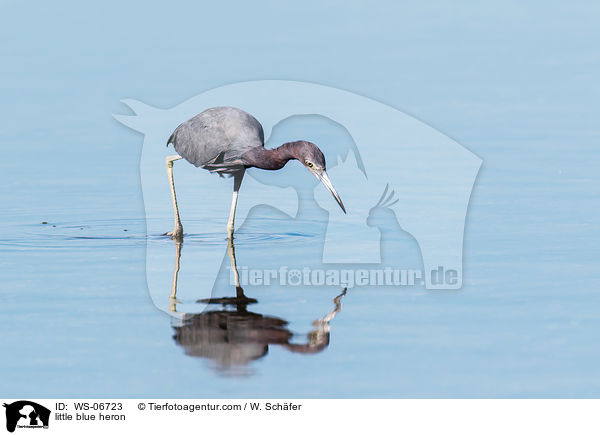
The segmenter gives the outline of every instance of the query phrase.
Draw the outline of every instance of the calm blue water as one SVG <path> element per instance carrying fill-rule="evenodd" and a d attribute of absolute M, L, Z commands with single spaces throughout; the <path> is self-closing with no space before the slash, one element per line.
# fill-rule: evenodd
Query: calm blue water
<path fill-rule="evenodd" d="M 67 1 L 37 4 L 33 15 L 29 5 L 6 1 L 0 8 L 4 24 L 0 31 L 0 99 L 2 158 L 0 249 L 2 347 L 0 397 L 600 397 L 600 277 L 597 270 L 598 246 L 600 108 L 599 7 L 593 3 L 499 2 L 458 6 L 451 2 L 389 4 L 378 8 L 349 3 L 304 2 L 297 5 L 263 2 L 241 5 L 172 3 L 150 8 L 143 2 L 106 2 L 95 8 Z M 233 82 L 268 78 L 302 80 L 346 89 L 401 109 L 457 140 L 484 160 L 470 204 L 465 236 L 463 289 L 455 291 L 350 288 L 330 326 L 329 345 L 314 355 L 291 352 L 285 340 L 301 345 L 313 322 L 334 309 L 333 294 L 245 290 L 260 303 L 247 307 L 274 331 L 267 353 L 235 371 L 219 370 L 214 357 L 198 356 L 174 337 L 183 333 L 177 322 L 151 304 L 145 271 L 146 234 L 139 171 L 142 136 L 117 123 L 110 114 L 127 112 L 118 100 L 130 96 L 160 107 L 171 107 L 207 89 Z M 303 231 L 267 245 L 240 234 L 237 254 L 268 260 Z M 194 242 L 182 246 L 182 271 L 192 254 Z M 171 240 L 155 240 L 173 253 Z"/>

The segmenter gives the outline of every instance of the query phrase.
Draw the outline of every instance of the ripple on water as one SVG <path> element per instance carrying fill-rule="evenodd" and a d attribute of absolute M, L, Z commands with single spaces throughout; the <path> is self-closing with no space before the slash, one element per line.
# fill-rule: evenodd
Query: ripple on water
<path fill-rule="evenodd" d="M 67 249 L 108 246 L 113 247 L 144 245 L 148 243 L 170 245 L 172 242 L 171 238 L 160 233 L 146 235 L 146 221 L 142 219 L 107 219 L 101 220 L 75 222 L 71 221 L 47 221 L 36 223 L 24 223 L 13 227 L 9 234 L 0 234 L 0 245 L 6 249 L 14 248 L 23 249 Z M 252 226 L 236 232 L 235 245 L 250 245 L 314 239 L 319 235 L 306 231 L 278 231 L 271 219 L 262 221 L 254 221 Z M 223 245 L 227 239 L 225 229 L 200 233 L 184 233 L 184 243 L 201 244 L 212 246 Z"/>
<path fill-rule="evenodd" d="M 44 223 L 26 223 L 13 227 L 11 234 L 5 235 L 0 235 L 0 245 L 22 249 L 32 249 L 49 248 L 54 249 L 99 246 L 128 246 L 145 243 L 145 225 L 143 220 L 129 219 L 116 219 L 114 220 L 101 220 L 80 222 L 48 221 Z"/>

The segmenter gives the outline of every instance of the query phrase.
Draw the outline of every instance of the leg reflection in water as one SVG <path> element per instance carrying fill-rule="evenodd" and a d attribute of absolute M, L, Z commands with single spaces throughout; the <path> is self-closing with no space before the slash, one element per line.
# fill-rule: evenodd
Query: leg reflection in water
<path fill-rule="evenodd" d="M 333 310 L 313 322 L 313 328 L 305 337 L 302 343 L 292 343 L 291 341 L 298 338 L 288 328 L 288 322 L 283 319 L 252 312 L 246 308 L 258 301 L 247 297 L 239 283 L 233 240 L 228 239 L 228 251 L 236 287 L 236 296 L 199 300 L 203 303 L 221 305 L 221 309 L 207 311 L 197 314 L 184 314 L 179 325 L 174 326 L 174 339 L 178 345 L 183 347 L 187 355 L 213 360 L 217 371 L 232 372 L 267 354 L 269 345 L 279 345 L 292 352 L 310 354 L 320 352 L 329 345 L 331 328 L 330 323 L 341 310 L 341 301 L 346 292 L 346 288 L 333 300 L 334 306 Z M 170 301 L 170 310 L 175 313 L 177 304 L 176 293 L 181 251 L 181 242 L 175 241 L 175 264 Z"/>

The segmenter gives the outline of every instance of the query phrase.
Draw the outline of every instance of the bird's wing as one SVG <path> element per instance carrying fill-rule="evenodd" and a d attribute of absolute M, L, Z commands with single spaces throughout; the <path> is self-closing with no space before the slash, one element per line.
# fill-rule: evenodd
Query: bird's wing
<path fill-rule="evenodd" d="M 205 111 L 178 126 L 170 137 L 167 145 L 172 142 L 179 155 L 196 166 L 220 173 L 231 173 L 243 167 L 241 156 L 250 149 L 259 146 L 263 146 L 264 140 L 264 135 L 262 127 L 256 119 L 242 110 L 229 107 L 217 107 Z"/>

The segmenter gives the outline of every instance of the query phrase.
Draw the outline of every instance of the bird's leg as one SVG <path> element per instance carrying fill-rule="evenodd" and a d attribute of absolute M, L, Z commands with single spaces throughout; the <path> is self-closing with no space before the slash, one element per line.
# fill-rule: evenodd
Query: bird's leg
<path fill-rule="evenodd" d="M 166 158 L 166 167 L 167 173 L 169 180 L 174 212 L 174 218 L 175 222 L 173 231 L 165 233 L 165 235 L 171 236 L 172 239 L 177 240 L 183 240 L 183 230 L 179 214 L 173 176 L 173 162 L 182 158 L 181 156 L 177 155 L 173 155 Z"/>
<path fill-rule="evenodd" d="M 227 226 L 228 236 L 229 240 L 233 238 L 235 214 L 238 196 L 239 191 L 242 181 L 244 174 L 244 170 L 242 170 L 234 175 L 234 189 L 232 198 L 232 202 Z"/>
<path fill-rule="evenodd" d="M 176 297 L 177 289 L 178 274 L 180 269 L 180 261 L 181 253 L 182 241 L 175 240 L 175 263 L 172 281 L 172 289 L 171 294 L 169 300 L 169 310 L 172 312 L 176 312 L 176 305 L 178 301 Z"/>
<path fill-rule="evenodd" d="M 236 260 L 235 253 L 235 249 L 233 241 L 230 237 L 228 240 L 228 252 L 230 259 L 232 273 L 234 274 L 234 278 L 236 289 L 238 293 L 241 288 L 239 278 L 239 273 Z"/>
<path fill-rule="evenodd" d="M 236 308 L 239 313 L 243 313 L 247 312 L 247 305 L 256 302 L 256 300 L 249 298 L 245 296 L 244 291 L 240 284 L 239 275 L 239 271 L 238 271 L 233 238 L 228 238 L 228 252 L 230 259 L 231 265 L 231 269 L 234 277 L 234 281 L 236 288 L 236 295 L 233 299 L 235 302 Z"/>

